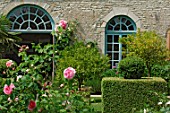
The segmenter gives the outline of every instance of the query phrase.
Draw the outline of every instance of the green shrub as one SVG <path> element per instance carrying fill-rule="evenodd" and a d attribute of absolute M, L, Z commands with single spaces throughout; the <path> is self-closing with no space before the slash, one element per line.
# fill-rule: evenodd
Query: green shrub
<path fill-rule="evenodd" d="M 118 66 L 119 73 L 120 73 L 125 77 L 123 78 L 130 79 L 139 79 L 144 75 L 145 67 L 143 60 L 141 58 L 134 56 L 131 56 L 127 57 L 120 61 L 119 65 Z"/>
<path fill-rule="evenodd" d="M 170 62 L 167 61 L 165 64 L 161 65 L 158 64 L 153 66 L 152 69 L 152 75 L 157 76 L 159 76 L 165 79 L 168 79 L 169 81 L 170 77 Z"/>
<path fill-rule="evenodd" d="M 167 91 L 166 86 L 166 81 L 161 78 L 155 77 L 151 78 L 135 79 L 126 79 L 114 77 L 106 77 L 102 79 L 102 99 L 103 109 L 103 113 L 134 113 L 131 111 L 135 110 L 139 110 L 144 108 L 144 104 L 154 105 L 157 104 L 158 100 L 155 100 L 155 97 L 157 93 L 162 93 Z M 150 92 L 152 91 L 153 93 Z"/>
<path fill-rule="evenodd" d="M 58 61 L 57 66 L 57 74 L 56 81 L 57 79 L 60 83 L 62 81 L 63 75 L 63 70 L 68 67 L 74 67 L 72 68 L 76 69 L 76 74 L 75 78 L 77 79 L 79 84 L 79 88 L 81 87 L 82 83 L 92 79 L 98 78 L 101 79 L 101 73 L 107 69 L 109 68 L 109 58 L 106 56 L 102 54 L 98 51 L 97 47 L 91 47 L 87 46 L 82 42 L 78 42 L 71 46 L 67 47 L 61 52 L 61 56 Z"/>
<path fill-rule="evenodd" d="M 148 76 L 151 76 L 151 70 L 152 66 L 156 64 L 161 63 L 170 56 L 170 52 L 168 50 L 166 46 L 166 43 L 165 38 L 163 38 L 156 34 L 155 32 L 151 31 L 147 31 L 141 32 L 139 29 L 138 32 L 134 35 L 128 35 L 128 37 L 126 38 L 121 38 L 120 41 L 123 44 L 127 45 L 126 48 L 128 52 L 128 55 L 136 55 L 144 60 L 145 63 L 148 71 Z"/>

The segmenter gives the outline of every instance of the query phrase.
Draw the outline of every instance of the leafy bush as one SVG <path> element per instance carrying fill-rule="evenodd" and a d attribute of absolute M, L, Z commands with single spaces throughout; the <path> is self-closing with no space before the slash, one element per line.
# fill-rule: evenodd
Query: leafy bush
<path fill-rule="evenodd" d="M 113 69 L 109 69 L 105 71 L 102 73 L 102 77 L 121 77 L 121 74 L 119 73 L 117 68 L 111 68 Z"/>
<path fill-rule="evenodd" d="M 10 63 L 7 67 L 8 73 L 11 78 L 5 78 L 7 79 L 0 78 L 1 85 L 0 86 L 0 112 L 5 113 L 14 113 L 18 112 L 22 113 L 35 112 L 41 112 L 45 113 L 49 112 L 56 113 L 67 113 L 69 112 L 74 113 L 78 112 L 85 113 L 94 113 L 90 106 L 89 101 L 78 89 L 77 81 L 73 78 L 74 77 L 75 73 L 69 72 L 64 74 L 65 79 L 64 80 L 61 85 L 56 86 L 56 85 L 51 79 L 51 73 L 52 67 L 51 65 L 53 60 L 56 61 L 59 56 L 57 55 L 53 56 L 54 52 L 54 47 L 58 47 L 59 45 L 58 43 L 54 45 L 50 44 L 49 44 L 42 46 L 39 44 L 37 45 L 33 44 L 33 48 L 35 52 L 34 54 L 30 55 L 27 54 L 27 49 L 30 49 L 26 46 L 21 46 L 19 54 L 20 58 L 21 56 L 22 61 L 17 68 L 13 69 L 12 66 L 13 66 L 13 62 L 8 62 Z M 59 33 L 58 37 L 55 39 L 60 40 L 59 37 L 63 33 Z M 69 78 L 71 73 L 73 77 Z M 64 69 L 62 71 L 66 72 L 64 70 Z M 54 88 L 55 85 L 55 90 Z"/>
<path fill-rule="evenodd" d="M 120 61 L 118 67 L 119 73 L 120 73 L 125 77 L 123 78 L 130 79 L 139 79 L 143 76 L 145 69 L 145 65 L 142 59 L 138 57 L 134 56 L 131 56 L 127 57 Z"/>
<path fill-rule="evenodd" d="M 156 76 L 160 76 L 165 79 L 170 79 L 169 77 L 170 75 L 167 74 L 170 74 L 170 64 L 161 65 L 157 64 L 159 65 L 154 65 L 152 68 L 152 75 Z"/>
<path fill-rule="evenodd" d="M 77 71 L 75 78 L 78 80 L 79 84 L 79 88 L 80 88 L 83 82 L 94 78 L 101 78 L 101 73 L 107 69 L 109 68 L 109 58 L 106 56 L 101 54 L 96 47 L 90 47 L 86 46 L 83 42 L 78 42 L 73 45 L 74 46 L 66 47 L 61 53 L 61 58 L 59 58 L 57 66 L 57 80 L 62 81 L 62 70 L 65 68 L 70 66 L 76 69 L 76 73 Z"/>
<path fill-rule="evenodd" d="M 128 55 L 136 55 L 144 60 L 145 63 L 148 71 L 148 76 L 151 76 L 151 69 L 154 64 L 158 64 L 164 62 L 170 55 L 170 54 L 167 48 L 166 49 L 166 44 L 165 39 L 161 37 L 154 32 L 150 31 L 146 31 L 142 32 L 140 30 L 134 35 L 129 35 L 127 36 L 129 37 L 120 39 L 120 42 L 123 44 L 127 45 L 126 48 L 127 46 Z"/>
<path fill-rule="evenodd" d="M 167 85 L 166 81 L 161 78 L 155 77 L 151 78 L 135 79 L 126 79 L 115 77 L 106 77 L 102 79 L 102 99 L 103 109 L 103 113 L 133 113 L 134 110 L 139 110 L 144 108 L 144 104 L 148 104 L 152 106 L 157 105 L 157 102 L 159 102 L 159 99 L 154 97 L 157 97 L 157 92 L 158 94 L 162 93 L 167 92 L 167 88 L 166 85 Z"/>
<path fill-rule="evenodd" d="M 13 76 L 6 73 L 10 73 L 8 71 L 8 68 L 6 66 L 6 62 L 10 60 L 8 59 L 0 59 L 0 77 L 5 78 Z M 16 62 L 13 61 L 14 65 L 10 68 L 13 69 L 11 68 L 15 69 L 16 65 L 17 65 Z"/>

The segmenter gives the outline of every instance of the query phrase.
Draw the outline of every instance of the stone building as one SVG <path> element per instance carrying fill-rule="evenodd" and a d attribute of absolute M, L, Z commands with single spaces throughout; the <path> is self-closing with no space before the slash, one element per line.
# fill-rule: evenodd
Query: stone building
<path fill-rule="evenodd" d="M 170 20 L 170 0 L 0 0 L 0 12 L 7 15 L 8 18 L 12 21 L 13 25 L 10 31 L 17 31 L 22 32 L 22 38 L 26 39 L 25 43 L 32 42 L 50 41 L 52 37 L 51 37 L 50 33 L 55 26 L 55 23 L 62 19 L 67 20 L 71 20 L 75 18 L 79 21 L 82 28 L 83 28 L 84 38 L 89 40 L 93 40 L 97 41 L 102 53 L 107 54 L 111 57 L 112 66 L 115 66 L 122 58 L 122 45 L 118 41 L 119 38 L 132 34 L 136 32 L 139 27 L 142 30 L 154 30 L 162 36 L 167 39 L 167 45 L 170 49 Z"/>

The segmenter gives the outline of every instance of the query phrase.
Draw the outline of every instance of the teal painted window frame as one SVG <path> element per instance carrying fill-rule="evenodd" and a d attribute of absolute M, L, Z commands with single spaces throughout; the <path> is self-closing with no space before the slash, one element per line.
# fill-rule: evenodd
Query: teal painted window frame
<path fill-rule="evenodd" d="M 47 11 L 46 11 L 42 8 L 36 5 L 25 4 L 23 5 L 18 6 L 8 13 L 7 17 L 12 23 L 11 29 L 10 31 L 14 32 L 31 33 L 49 33 L 53 30 L 55 26 L 54 22 L 52 18 Z"/>
<path fill-rule="evenodd" d="M 127 16 L 123 15 L 118 15 L 120 16 L 116 16 L 109 20 L 109 21 L 106 26 L 105 31 L 105 54 L 109 54 L 108 55 L 110 58 L 110 64 L 111 64 L 110 68 L 114 68 L 112 67 L 115 66 L 117 67 L 119 62 L 121 61 L 123 56 L 122 55 L 122 46 L 124 46 L 120 43 L 119 42 L 119 38 L 126 37 L 127 37 L 127 35 L 131 34 L 135 34 L 136 32 L 136 24 L 132 19 Z"/>

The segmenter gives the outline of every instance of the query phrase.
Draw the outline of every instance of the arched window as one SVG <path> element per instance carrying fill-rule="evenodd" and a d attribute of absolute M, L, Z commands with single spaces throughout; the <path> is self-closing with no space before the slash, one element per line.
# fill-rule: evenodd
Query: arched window
<path fill-rule="evenodd" d="M 11 31 L 28 32 L 26 33 L 31 32 L 39 32 L 43 31 L 43 33 L 50 32 L 51 32 L 54 27 L 54 22 L 49 14 L 42 8 L 35 5 L 22 5 L 20 6 L 19 6 L 15 8 L 10 12 L 8 13 L 7 18 L 12 22 Z"/>
<path fill-rule="evenodd" d="M 46 10 L 36 5 L 26 4 L 22 5 L 21 5 L 14 8 L 8 13 L 7 17 L 12 23 L 12 25 L 10 31 L 17 32 L 21 32 L 20 36 L 22 38 L 22 42 L 18 43 L 21 45 L 28 45 L 30 48 L 28 52 L 30 54 L 34 53 L 34 52 L 31 48 L 31 43 L 44 43 L 42 44 L 51 43 L 52 41 L 52 37 L 51 32 L 54 28 L 54 22 L 52 18 Z M 20 58 L 18 58 L 16 53 L 11 51 L 10 53 L 5 55 L 5 58 L 9 58 L 19 63 L 20 62 Z M 17 47 L 16 49 L 18 49 Z"/>
<path fill-rule="evenodd" d="M 111 66 L 110 68 L 114 67 L 112 66 L 117 66 L 117 65 L 123 57 L 122 54 L 122 46 L 125 46 L 119 43 L 119 38 L 126 37 L 127 37 L 128 34 L 131 34 L 136 33 L 136 25 L 132 19 L 131 19 L 127 16 L 119 15 L 114 17 L 108 22 L 106 26 L 106 30 L 104 31 L 106 31 L 105 36 L 106 36 L 105 41 L 106 46 L 105 47 L 105 52 L 110 58 L 110 62 Z"/>

